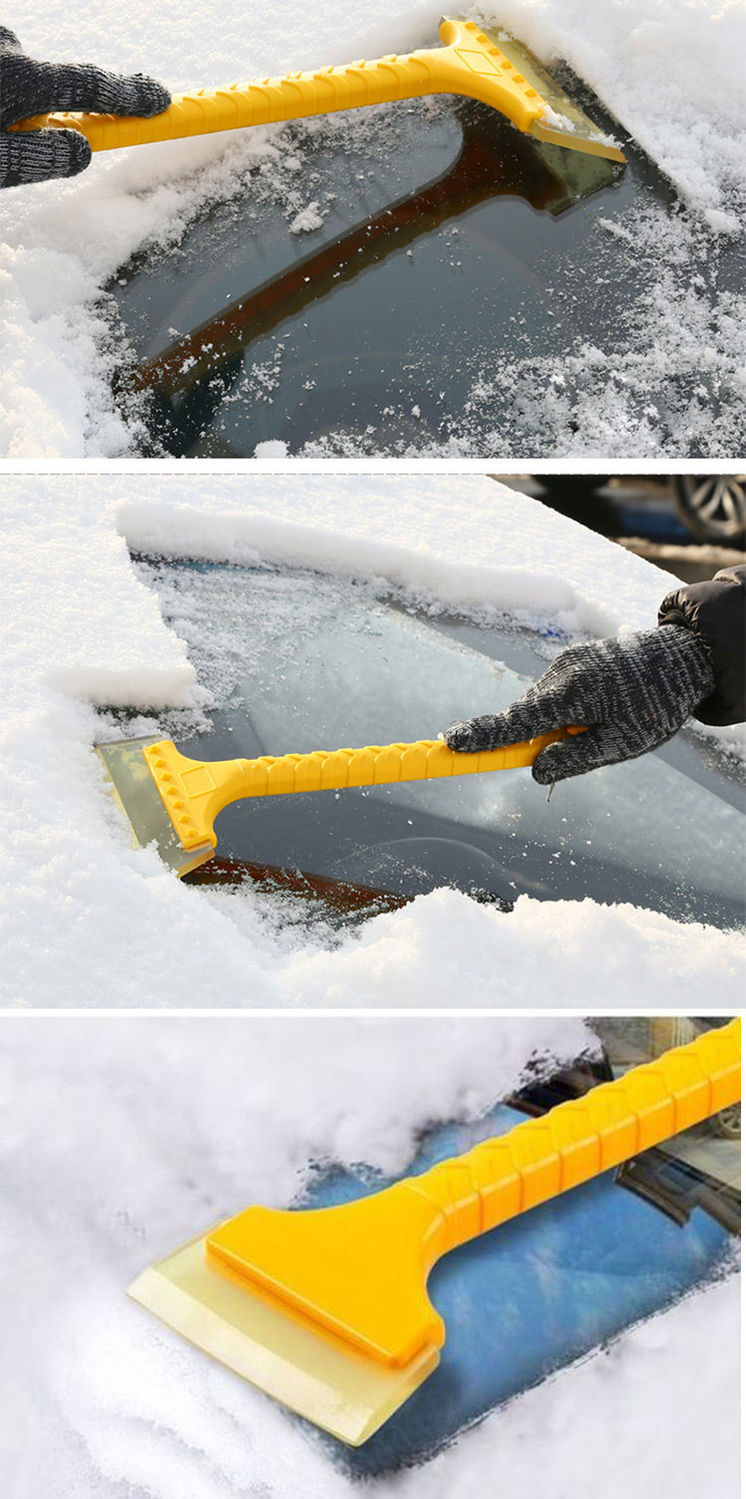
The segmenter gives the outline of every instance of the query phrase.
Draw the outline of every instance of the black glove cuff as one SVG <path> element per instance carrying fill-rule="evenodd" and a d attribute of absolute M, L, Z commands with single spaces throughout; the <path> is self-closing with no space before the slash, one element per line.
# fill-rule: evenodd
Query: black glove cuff
<path fill-rule="evenodd" d="M 694 716 L 701 722 L 714 725 L 728 725 L 746 720 L 746 565 L 720 571 L 712 580 L 676 589 L 667 595 L 660 606 L 658 618 L 659 625 L 676 625 L 691 632 L 706 650 L 714 675 L 713 688 L 697 707 Z"/>

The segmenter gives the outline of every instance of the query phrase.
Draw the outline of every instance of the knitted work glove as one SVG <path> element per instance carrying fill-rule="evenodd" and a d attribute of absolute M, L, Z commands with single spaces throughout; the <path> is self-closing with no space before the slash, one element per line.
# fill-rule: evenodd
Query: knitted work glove
<path fill-rule="evenodd" d="M 706 649 L 690 630 L 676 626 L 665 626 L 621 638 L 576 645 L 562 651 L 537 683 L 503 714 L 485 715 L 451 726 L 443 736 L 454 751 L 471 752 L 500 748 L 564 726 L 587 726 L 587 732 L 551 744 L 538 755 L 531 770 L 535 780 L 544 785 L 642 755 L 670 739 L 701 701 L 713 690 L 715 677 Z"/>
<path fill-rule="evenodd" d="M 48 129 L 17 133 L 8 131 L 9 126 L 25 118 L 49 112 L 70 110 L 127 115 L 153 116 L 161 112 L 170 104 L 170 95 L 160 84 L 142 75 L 123 77 L 89 65 L 52 64 L 33 60 L 24 54 L 16 37 L 9 29 L 0 26 L 0 187 L 9 187 L 77 174 L 90 163 L 91 147 L 80 131 Z"/>

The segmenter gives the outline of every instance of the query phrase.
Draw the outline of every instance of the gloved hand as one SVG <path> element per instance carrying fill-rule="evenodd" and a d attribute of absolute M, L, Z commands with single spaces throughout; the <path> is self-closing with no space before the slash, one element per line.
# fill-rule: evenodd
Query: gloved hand
<path fill-rule="evenodd" d="M 715 677 L 706 648 L 691 630 L 676 626 L 665 626 L 619 638 L 572 646 L 560 653 L 542 677 L 504 713 L 479 717 L 450 726 L 443 738 L 454 751 L 473 752 L 493 749 L 526 740 L 560 727 L 587 726 L 587 732 L 551 744 L 538 755 L 531 770 L 535 781 L 544 785 L 638 756 L 669 740 L 703 699 L 713 690 Z"/>
<path fill-rule="evenodd" d="M 51 129 L 29 132 L 10 132 L 7 127 L 25 118 L 49 112 L 70 110 L 151 117 L 165 110 L 171 102 L 167 90 L 150 78 L 140 75 L 125 77 L 88 65 L 53 64 L 35 61 L 24 54 L 16 37 L 9 29 L 0 26 L 0 188 L 76 175 L 90 163 L 91 147 L 80 131 Z"/>

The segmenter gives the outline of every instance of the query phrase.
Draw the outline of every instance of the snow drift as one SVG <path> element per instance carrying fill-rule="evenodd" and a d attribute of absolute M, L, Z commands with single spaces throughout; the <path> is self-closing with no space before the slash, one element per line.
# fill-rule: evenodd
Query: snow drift
<path fill-rule="evenodd" d="M 248 560 L 256 556 L 359 576 L 382 575 L 422 600 L 476 613 L 500 607 L 559 624 L 572 635 L 653 626 L 667 576 L 611 543 L 485 478 L 425 477 L 154 477 L 10 478 L 1 520 L 6 627 L 1 666 L 4 710 L 0 738 L 6 801 L 2 900 L 3 1002 L 21 1006 L 475 1005 L 594 1004 L 681 1007 L 682 977 L 692 1009 L 739 1006 L 743 945 L 740 936 L 630 907 L 521 898 L 509 916 L 444 888 L 333 942 L 327 931 L 290 930 L 279 907 L 269 914 L 258 898 L 206 895 L 172 878 L 152 849 L 133 851 L 91 748 L 102 730 L 93 705 L 128 705 L 145 713 L 193 702 L 194 672 L 183 641 L 162 623 L 154 598 L 135 577 L 125 543 L 173 554 Z M 743 730 L 712 730 L 716 743 L 738 746 Z"/>

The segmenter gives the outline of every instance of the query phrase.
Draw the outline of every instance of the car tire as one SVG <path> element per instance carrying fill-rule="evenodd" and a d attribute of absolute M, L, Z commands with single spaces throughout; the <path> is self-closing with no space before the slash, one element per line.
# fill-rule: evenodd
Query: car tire
<path fill-rule="evenodd" d="M 721 1111 L 710 1118 L 713 1131 L 719 1138 L 736 1141 L 741 1139 L 741 1105 L 737 1103 Z"/>
<path fill-rule="evenodd" d="M 678 514 L 689 532 L 696 540 L 704 543 L 741 548 L 746 544 L 746 475 L 675 475 L 674 480 L 674 495 Z"/>

